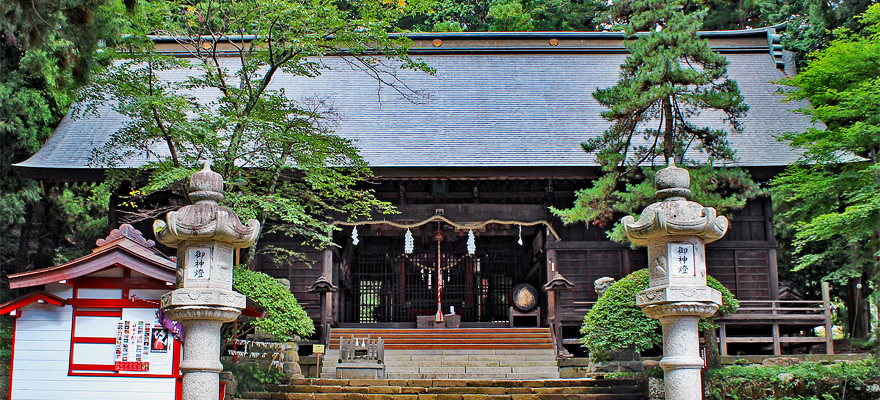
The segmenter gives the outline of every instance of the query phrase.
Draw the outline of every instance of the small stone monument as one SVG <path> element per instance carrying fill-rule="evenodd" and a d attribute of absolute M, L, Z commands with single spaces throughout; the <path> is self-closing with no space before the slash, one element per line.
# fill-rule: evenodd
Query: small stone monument
<path fill-rule="evenodd" d="M 648 317 L 661 320 L 663 328 L 663 357 L 659 365 L 664 371 L 667 400 L 690 400 L 702 398 L 700 370 L 704 364 L 699 352 L 698 320 L 713 315 L 722 303 L 720 292 L 707 286 L 706 279 L 705 244 L 719 239 L 725 234 L 728 227 L 728 220 L 722 216 L 717 216 L 716 210 L 688 200 L 691 194 L 689 189 L 690 179 L 688 170 L 676 166 L 671 158 L 667 166 L 656 174 L 657 197 L 663 200 L 650 205 L 643 210 L 637 221 L 630 216 L 623 217 L 622 222 L 628 238 L 634 243 L 648 247 L 649 272 L 649 288 L 637 294 L 636 303 Z"/>
<path fill-rule="evenodd" d="M 594 281 L 594 289 L 598 297 L 600 297 L 615 283 L 615 279 L 610 277 L 603 277 Z"/>
<path fill-rule="evenodd" d="M 165 221 L 158 220 L 154 222 L 154 231 L 159 242 L 177 249 L 177 289 L 161 296 L 161 307 L 170 318 L 183 323 L 186 341 L 183 346 L 183 359 L 180 364 L 180 369 L 183 374 L 183 400 L 215 400 L 219 398 L 219 373 L 223 370 L 220 361 L 220 328 L 223 323 L 235 320 L 245 306 L 245 296 L 232 290 L 232 270 L 234 259 L 234 249 L 249 247 L 255 242 L 260 230 L 259 222 L 252 219 L 244 226 L 234 211 L 217 203 L 223 199 L 223 180 L 221 175 L 210 170 L 210 164 L 206 163 L 203 170 L 194 174 L 191 179 L 189 196 L 194 204 L 186 206 L 175 212 L 168 212 Z"/>

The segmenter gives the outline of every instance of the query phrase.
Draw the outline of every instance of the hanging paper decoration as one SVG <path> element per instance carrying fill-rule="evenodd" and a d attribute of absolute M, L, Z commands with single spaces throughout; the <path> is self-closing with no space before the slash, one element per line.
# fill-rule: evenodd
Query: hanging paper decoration
<path fill-rule="evenodd" d="M 357 245 L 359 242 L 357 227 L 355 226 L 352 231 L 352 241 L 353 245 Z"/>
<path fill-rule="evenodd" d="M 405 254 L 412 254 L 414 250 L 414 240 L 411 232 L 408 228 L 405 235 Z"/>
<path fill-rule="evenodd" d="M 476 247 L 475 242 L 475 238 L 474 234 L 472 230 L 469 230 L 467 244 L 467 248 L 468 254 L 472 255 L 475 254 Z"/>
<path fill-rule="evenodd" d="M 523 245 L 522 236 L 522 225 L 519 225 L 519 235 L 517 243 L 522 246 Z"/>

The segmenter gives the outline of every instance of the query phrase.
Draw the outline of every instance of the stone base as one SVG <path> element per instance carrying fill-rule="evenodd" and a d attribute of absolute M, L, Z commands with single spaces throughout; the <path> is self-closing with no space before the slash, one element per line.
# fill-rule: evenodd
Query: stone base
<path fill-rule="evenodd" d="M 720 292 L 708 286 L 697 287 L 693 286 L 673 286 L 666 285 L 659 287 L 646 289 L 637 293 L 636 304 L 641 308 L 654 305 L 680 302 L 693 303 L 709 303 L 722 304 L 722 297 Z"/>
<path fill-rule="evenodd" d="M 385 379 L 385 363 L 365 362 L 345 362 L 336 365 L 336 379 Z"/>
<path fill-rule="evenodd" d="M 439 322 L 435 321 L 436 316 L 432 315 L 428 316 L 417 316 L 417 329 L 452 328 L 455 329 L 460 328 L 461 315 L 445 315 L 444 320 Z"/>

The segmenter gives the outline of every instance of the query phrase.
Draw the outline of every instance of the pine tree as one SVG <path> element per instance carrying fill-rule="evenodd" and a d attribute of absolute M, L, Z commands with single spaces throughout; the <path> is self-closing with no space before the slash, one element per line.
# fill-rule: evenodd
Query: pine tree
<path fill-rule="evenodd" d="M 652 200 L 643 194 L 654 191 L 649 187 L 638 187 L 638 182 L 650 186 L 641 167 L 662 164 L 673 156 L 680 165 L 710 165 L 716 160 L 734 160 L 734 152 L 727 143 L 727 131 L 718 126 L 700 126 L 693 121 L 701 112 L 708 111 L 726 121 L 730 131 L 737 132 L 742 129 L 738 119 L 748 110 L 735 81 L 726 78 L 728 63 L 724 57 L 712 50 L 707 40 L 698 35 L 705 12 L 683 12 L 686 2 L 679 0 L 664 2 L 648 0 L 632 0 L 614 3 L 611 19 L 623 29 L 629 56 L 621 67 L 620 79 L 614 87 L 596 90 L 593 97 L 608 110 L 601 115 L 612 124 L 601 136 L 589 140 L 582 145 L 586 152 L 593 153 L 607 174 L 594 183 L 593 187 L 578 192 L 575 206 L 569 209 L 553 211 L 567 223 L 583 221 L 600 226 L 606 226 L 617 213 L 635 213 Z M 720 210 L 742 207 L 746 199 L 757 194 L 758 190 L 746 173 L 705 168 L 701 177 L 718 186 L 695 194 L 695 199 L 711 206 L 720 206 Z M 725 196 L 713 196 L 722 188 L 734 188 Z M 624 240 L 618 229 L 611 238 Z"/>

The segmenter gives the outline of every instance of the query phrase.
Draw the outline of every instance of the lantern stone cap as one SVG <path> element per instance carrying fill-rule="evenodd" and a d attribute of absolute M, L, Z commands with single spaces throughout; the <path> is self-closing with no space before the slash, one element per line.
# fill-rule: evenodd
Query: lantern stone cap
<path fill-rule="evenodd" d="M 680 197 L 684 199 L 689 199 L 692 192 L 688 189 L 690 185 L 690 176 L 688 170 L 676 166 L 674 158 L 670 157 L 667 163 L 667 167 L 658 171 L 655 176 L 656 196 L 661 199 L 673 197 Z"/>
<path fill-rule="evenodd" d="M 668 166 L 657 172 L 655 182 L 658 188 L 657 195 L 662 201 L 653 203 L 644 209 L 637 220 L 631 216 L 625 216 L 621 221 L 627 236 L 634 244 L 643 245 L 662 237 L 677 236 L 687 236 L 698 237 L 706 243 L 710 243 L 719 239 L 726 233 L 729 223 L 726 217 L 718 216 L 715 209 L 686 199 L 692 194 L 689 189 L 690 179 L 689 173 L 686 169 L 675 166 L 674 161 L 670 158 Z"/>
<path fill-rule="evenodd" d="M 211 161 L 207 160 L 204 164 L 203 169 L 192 175 L 189 187 L 189 196 L 195 205 L 204 202 L 212 203 L 216 204 L 224 199 L 223 190 L 224 181 L 221 174 L 215 172 L 210 169 Z"/>
<path fill-rule="evenodd" d="M 235 248 L 243 248 L 251 246 L 256 240 L 260 231 L 260 222 L 254 219 L 249 219 L 246 225 L 242 223 L 237 214 L 230 208 L 216 204 L 223 199 L 223 177 L 210 169 L 210 162 L 206 162 L 203 169 L 192 176 L 190 183 L 190 197 L 195 204 L 185 206 L 178 210 L 167 213 L 165 221 L 156 220 L 153 225 L 154 231 L 158 241 L 170 247 L 177 247 L 183 241 L 216 241 Z"/>
<path fill-rule="evenodd" d="M 552 279 L 545 284 L 542 288 L 545 291 L 551 292 L 567 290 L 574 288 L 574 284 L 562 276 L 560 273 L 556 272 Z"/>

